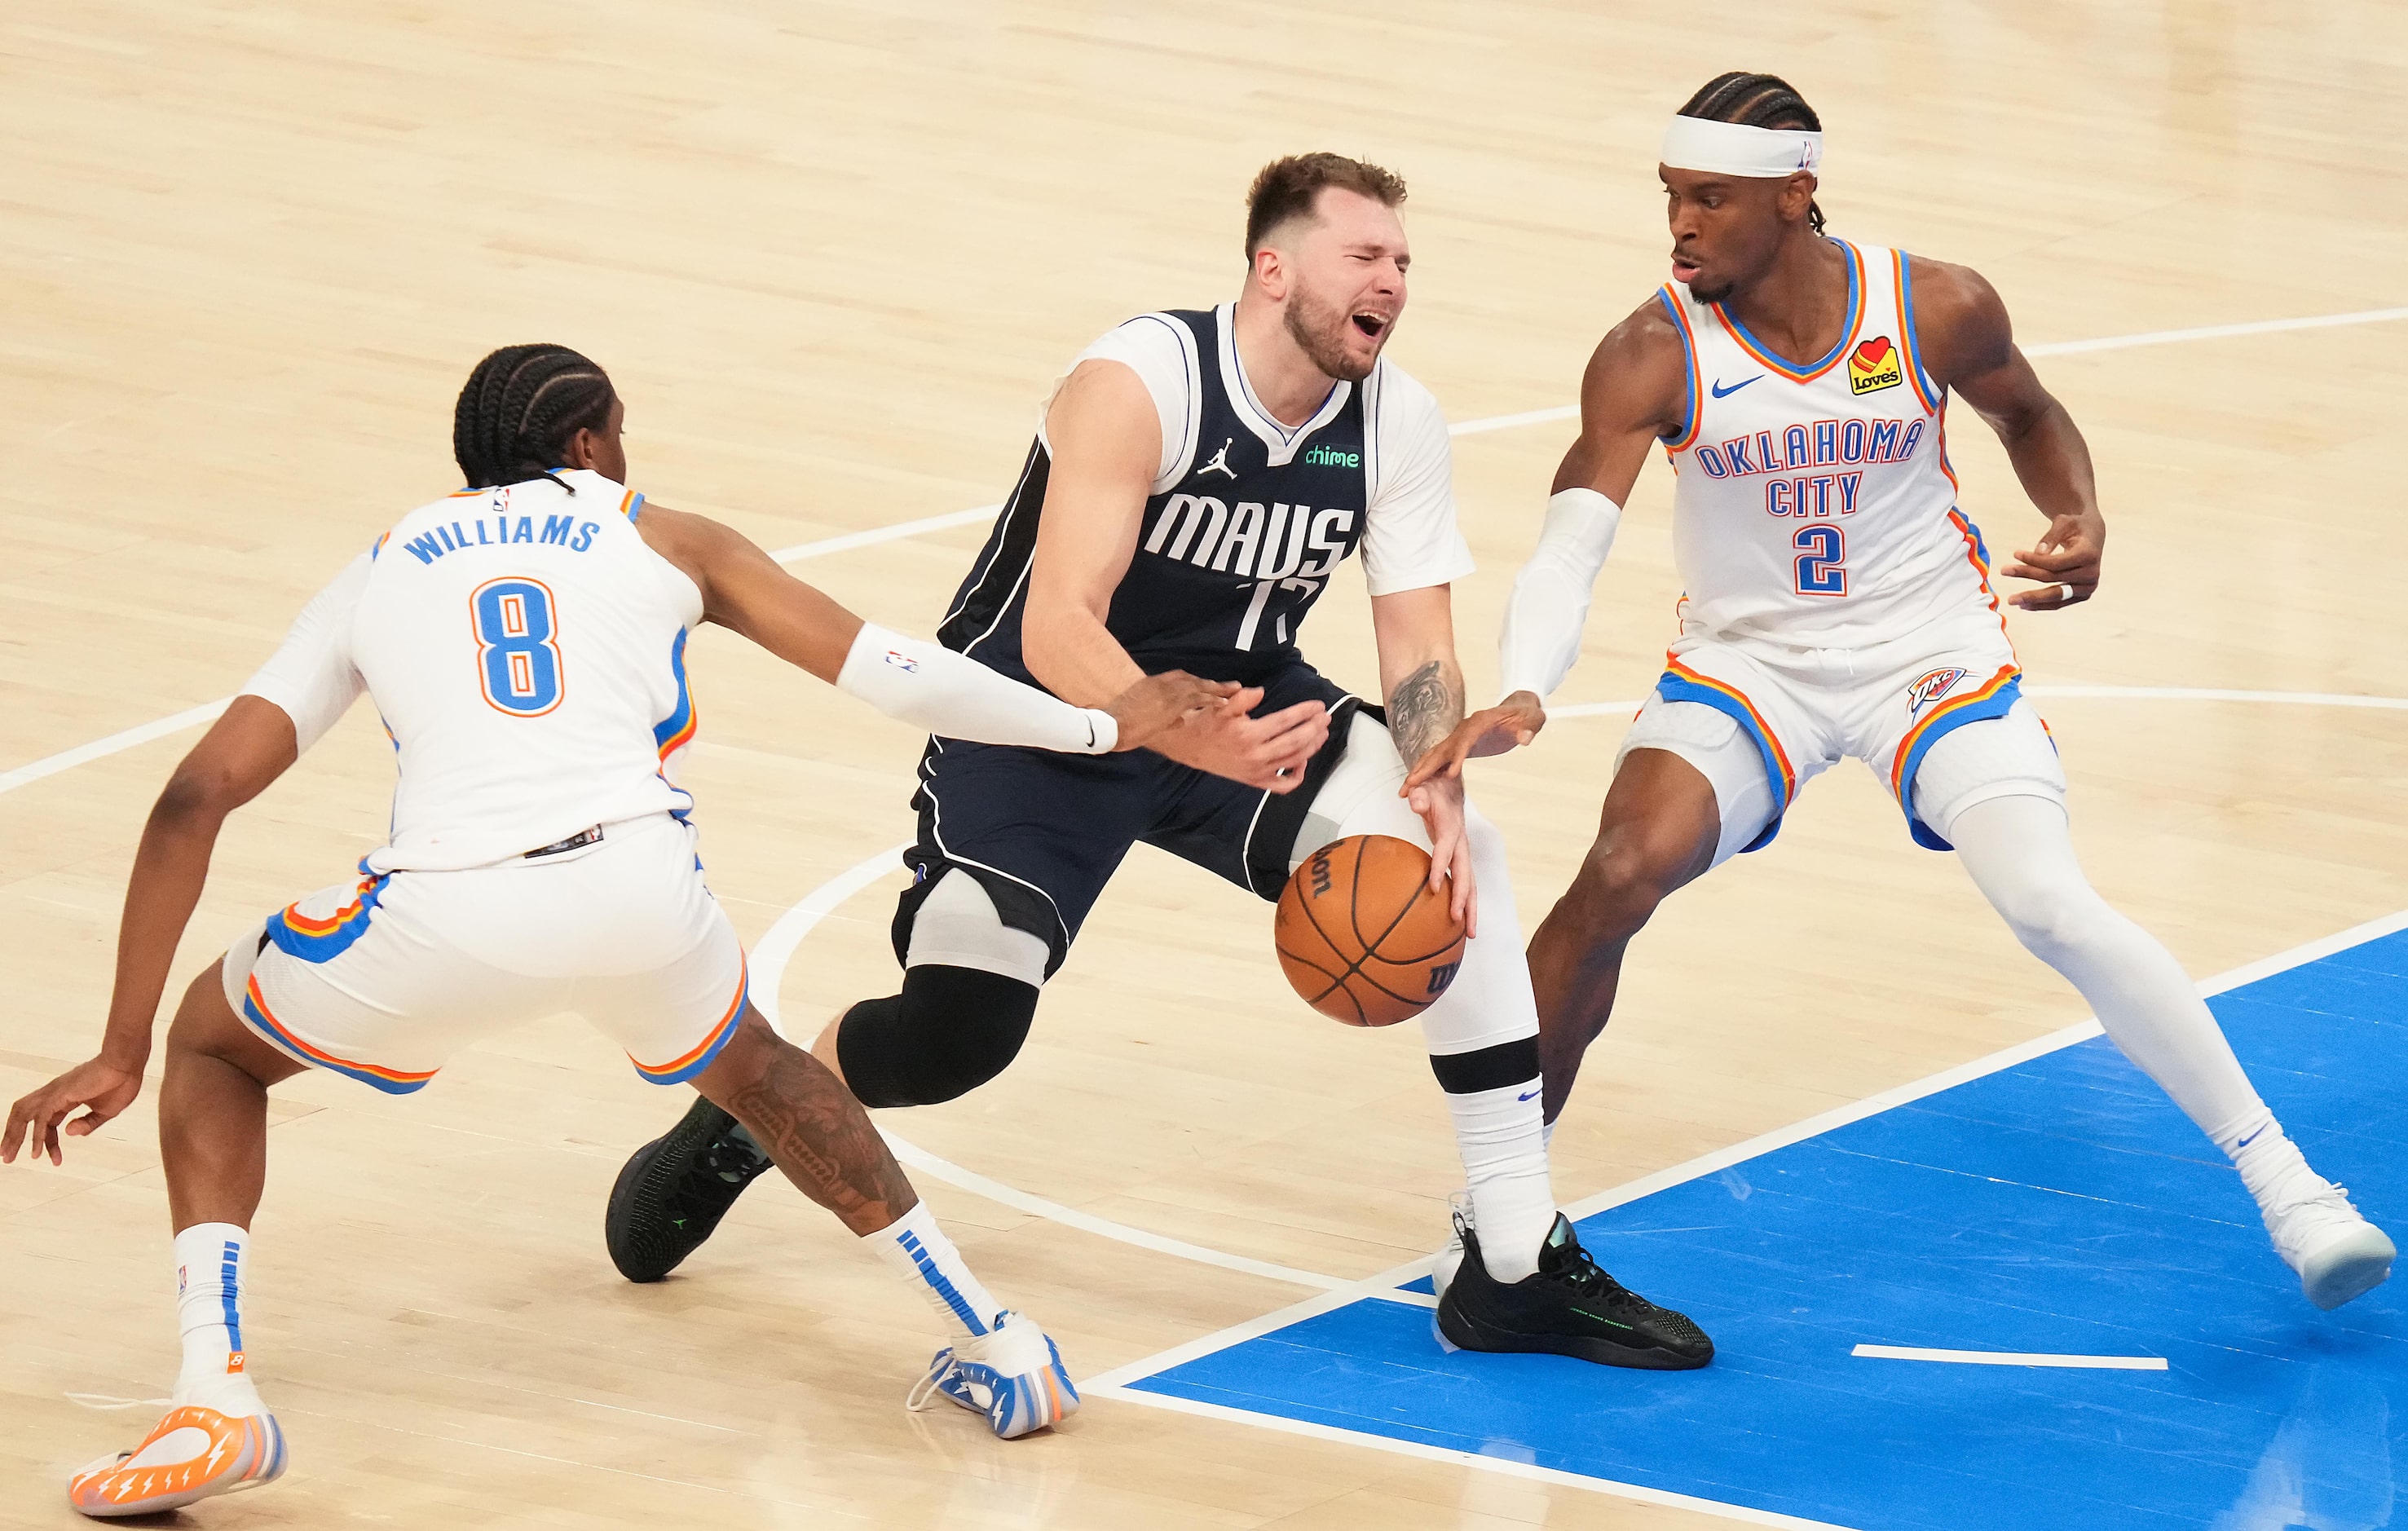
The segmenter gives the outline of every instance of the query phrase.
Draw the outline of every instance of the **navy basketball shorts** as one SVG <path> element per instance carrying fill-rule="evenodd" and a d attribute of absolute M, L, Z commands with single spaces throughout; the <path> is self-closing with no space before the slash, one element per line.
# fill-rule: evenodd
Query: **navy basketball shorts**
<path fill-rule="evenodd" d="M 1210 774 L 1141 749 L 1096 757 L 932 737 L 920 766 L 917 840 L 904 854 L 915 880 L 902 896 L 892 932 L 898 962 L 905 960 L 919 907 L 942 873 L 956 868 L 975 878 L 992 899 L 1004 924 L 1046 942 L 1048 977 L 1058 968 L 1093 905 L 1134 843 L 1145 842 L 1275 901 L 1288 876 L 1288 856 L 1314 794 L 1341 757 L 1353 712 L 1372 709 L 1298 659 L 1254 681 L 1266 692 L 1256 716 L 1318 698 L 1333 714 L 1329 738 L 1294 791 L 1278 795 Z"/>

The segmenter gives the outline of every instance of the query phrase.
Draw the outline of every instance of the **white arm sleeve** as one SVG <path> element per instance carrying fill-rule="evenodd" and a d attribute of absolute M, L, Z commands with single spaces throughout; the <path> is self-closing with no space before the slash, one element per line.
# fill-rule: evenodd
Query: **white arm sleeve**
<path fill-rule="evenodd" d="M 1573 487 L 1553 495 L 1548 503 L 1541 537 L 1534 552 L 1516 576 L 1500 641 L 1500 670 L 1505 694 L 1527 690 L 1544 698 L 1559 684 L 1578 659 L 1595 581 L 1610 552 L 1621 515 L 1620 508 L 1597 491 Z"/>
<path fill-rule="evenodd" d="M 1109 711 L 1076 707 L 1002 675 L 932 640 L 914 639 L 866 622 L 848 653 L 836 684 L 883 713 L 946 737 L 1084 754 L 1107 754 L 1117 745 L 1117 723 Z"/>
<path fill-rule="evenodd" d="M 1376 596 L 1454 582 L 1471 574 L 1476 566 L 1459 527 L 1452 488 L 1451 443 L 1446 421 L 1434 396 L 1417 381 L 1384 361 L 1374 374 L 1366 399 L 1371 448 L 1370 498 L 1359 547 L 1369 594 Z"/>
<path fill-rule="evenodd" d="M 261 697 L 284 710 L 294 725 L 298 751 L 307 751 L 339 718 L 365 689 L 365 681 L 352 664 L 350 646 L 353 615 L 368 579 L 371 556 L 363 552 L 304 607 L 279 650 L 243 686 L 242 694 Z"/>

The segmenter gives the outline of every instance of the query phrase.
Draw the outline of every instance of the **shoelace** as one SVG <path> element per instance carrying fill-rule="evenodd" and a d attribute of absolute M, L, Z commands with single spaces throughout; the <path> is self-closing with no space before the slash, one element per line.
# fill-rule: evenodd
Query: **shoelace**
<path fill-rule="evenodd" d="M 1622 1310 L 1648 1310 L 1654 1306 L 1628 1290 L 1600 1266 L 1584 1246 L 1574 1243 L 1564 1248 L 1565 1264 L 1550 1274 L 1570 1285 L 1584 1298 Z"/>
<path fill-rule="evenodd" d="M 933 1406 L 939 1385 L 958 1366 L 958 1362 L 949 1353 L 942 1366 L 934 1367 L 918 1381 L 907 1395 L 905 1405 L 908 1411 L 915 1412 L 924 1411 Z"/>

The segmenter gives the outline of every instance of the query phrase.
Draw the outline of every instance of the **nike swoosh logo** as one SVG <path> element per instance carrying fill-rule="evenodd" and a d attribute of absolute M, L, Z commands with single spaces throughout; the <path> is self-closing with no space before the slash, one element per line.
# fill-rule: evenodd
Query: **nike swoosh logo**
<path fill-rule="evenodd" d="M 1533 1091 L 1517 1096 L 1517 1102 L 1526 1102 L 1539 1097 L 1542 1091 Z"/>
<path fill-rule="evenodd" d="M 2261 1127 L 2247 1137 L 2238 1140 L 2235 1145 L 2237 1149 L 2246 1148 L 2257 1137 L 2261 1136 L 2265 1128 Z"/>
<path fill-rule="evenodd" d="M 1723 386 L 1718 378 L 1711 386 L 1711 392 L 1713 398 L 1722 399 L 1761 379 L 1765 375 L 1759 374 L 1727 388 Z"/>

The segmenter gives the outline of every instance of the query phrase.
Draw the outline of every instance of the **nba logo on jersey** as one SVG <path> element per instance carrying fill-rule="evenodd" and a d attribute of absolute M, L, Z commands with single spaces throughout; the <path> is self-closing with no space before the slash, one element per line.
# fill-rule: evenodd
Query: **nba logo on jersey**
<path fill-rule="evenodd" d="M 1942 697 L 1968 675 L 1968 671 L 1961 667 L 1946 667 L 1928 672 L 1913 682 L 1908 689 L 1909 717 L 1914 719 L 1925 706 Z"/>
<path fill-rule="evenodd" d="M 1903 379 L 1898 349 L 1887 336 L 1877 336 L 1858 344 L 1848 359 L 1848 373 L 1852 394 L 1856 395 L 1899 384 Z"/>

